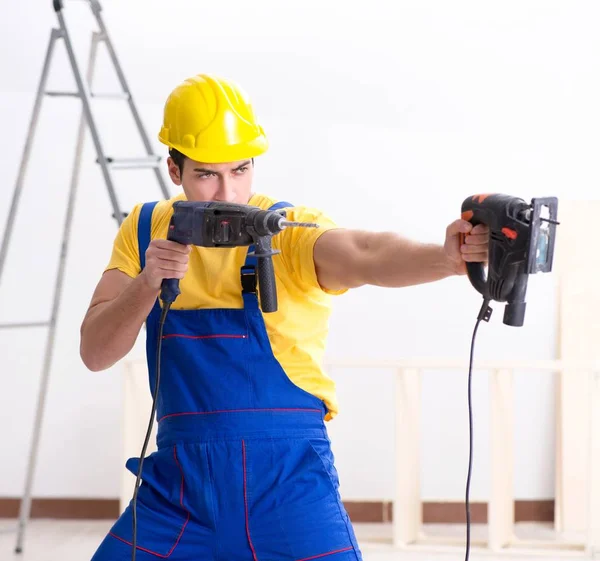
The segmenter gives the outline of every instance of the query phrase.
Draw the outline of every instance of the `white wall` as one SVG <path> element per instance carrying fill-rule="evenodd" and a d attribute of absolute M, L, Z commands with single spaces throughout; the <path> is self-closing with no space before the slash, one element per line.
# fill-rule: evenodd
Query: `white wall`
<path fill-rule="evenodd" d="M 597 198 L 600 115 L 600 75 L 596 70 L 600 44 L 597 29 L 600 7 L 596 2 L 509 1 L 505 2 L 278 2 L 274 0 L 215 2 L 131 0 L 127 3 L 105 0 L 103 14 L 154 145 L 165 97 L 185 76 L 212 71 L 235 78 L 249 91 L 271 140 L 271 151 L 257 163 L 257 188 L 282 198 L 324 208 L 345 226 L 397 231 L 424 241 L 441 242 L 446 225 L 458 216 L 463 198 L 478 192 L 500 191 L 524 197 L 555 195 L 563 199 Z M 109 256 L 115 229 L 105 188 L 88 142 L 70 252 L 35 490 L 37 496 L 118 497 L 121 467 L 120 428 L 122 385 L 119 366 L 107 373 L 88 373 L 78 358 L 78 327 L 96 282 Z M 452 279 L 436 284 L 401 290 L 364 288 L 338 299 L 328 351 L 329 357 L 400 358 L 419 356 L 466 357 L 480 298 L 465 279 Z M 44 106 L 6 272 L 0 288 L 0 321 L 42 320 L 49 310 L 78 116 L 76 100 L 47 99 Z M 346 499 L 389 499 L 393 496 L 392 401 L 390 372 L 336 371 L 343 413 L 330 425 Z M 5 4 L 0 21 L 0 120 L 3 132 L 0 136 L 0 221 L 6 217 L 50 29 L 56 23 L 50 2 L 24 0 Z M 430 500 L 463 500 L 467 461 L 466 372 L 425 373 L 423 388 L 423 497 Z M 4 452 L 0 466 L 0 497 L 21 495 L 45 339 L 44 329 L 0 332 L 1 371 L 0 416 Z M 516 498 L 553 497 L 554 383 L 550 376 L 518 374 L 515 385 L 517 462 Z M 477 344 L 477 358 L 551 358 L 555 357 L 556 310 L 554 278 L 547 276 L 530 279 L 526 325 L 518 330 L 501 325 L 502 307 L 496 305 L 492 323 L 482 325 Z M 485 500 L 489 494 L 487 373 L 478 373 L 474 381 L 476 445 L 472 500 Z M 134 156 L 142 153 L 124 107 L 98 102 L 98 120 L 110 155 Z M 151 173 L 120 172 L 117 181 L 123 207 L 159 196 Z M 68 20 L 84 62 L 92 19 L 84 3 L 68 3 Z M 65 89 L 72 83 L 63 49 L 58 45 L 50 87 Z M 99 90 L 110 91 L 115 82 L 109 68 L 98 72 Z M 141 345 L 131 355 L 142 356 Z"/>

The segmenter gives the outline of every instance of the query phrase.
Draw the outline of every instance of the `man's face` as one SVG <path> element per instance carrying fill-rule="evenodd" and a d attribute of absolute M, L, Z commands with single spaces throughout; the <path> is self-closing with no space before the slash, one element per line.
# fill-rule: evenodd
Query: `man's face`
<path fill-rule="evenodd" d="M 253 173 L 253 164 L 251 159 L 228 163 L 206 164 L 185 158 L 182 172 L 170 156 L 167 161 L 170 177 L 176 185 L 182 186 L 188 201 L 219 201 L 233 203 L 247 204 L 251 196 Z"/>

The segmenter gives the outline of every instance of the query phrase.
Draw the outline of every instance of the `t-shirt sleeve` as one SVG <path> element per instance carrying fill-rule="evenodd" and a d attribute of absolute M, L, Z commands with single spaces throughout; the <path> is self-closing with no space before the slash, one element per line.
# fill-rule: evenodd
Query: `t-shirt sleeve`
<path fill-rule="evenodd" d="M 280 246 L 282 260 L 286 265 L 296 285 L 304 291 L 320 290 L 328 294 L 337 295 L 345 293 L 347 289 L 334 291 L 323 288 L 318 281 L 314 259 L 314 248 L 317 241 L 325 232 L 339 227 L 328 215 L 316 209 L 305 207 L 295 207 L 286 211 L 287 220 L 299 222 L 306 222 L 319 224 L 319 228 L 297 227 L 289 227 L 279 234 L 278 246 Z"/>
<path fill-rule="evenodd" d="M 137 231 L 141 205 L 136 205 L 123 221 L 114 240 L 111 257 L 105 271 L 117 269 L 131 277 L 134 278 L 141 272 L 139 253 Z"/>

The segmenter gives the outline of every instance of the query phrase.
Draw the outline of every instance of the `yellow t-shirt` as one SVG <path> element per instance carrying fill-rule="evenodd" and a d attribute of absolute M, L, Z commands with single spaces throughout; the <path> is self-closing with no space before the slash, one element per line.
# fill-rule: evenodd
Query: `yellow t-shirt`
<path fill-rule="evenodd" d="M 278 308 L 276 312 L 263 314 L 267 331 L 274 355 L 292 382 L 304 390 L 323 400 L 329 410 L 325 420 L 331 420 L 339 411 L 334 382 L 323 370 L 321 364 L 325 347 L 331 310 L 331 295 L 345 293 L 345 289 L 331 293 L 320 286 L 317 279 L 313 257 L 314 244 L 323 233 L 338 226 L 328 216 L 317 210 L 305 207 L 286 208 L 287 220 L 318 223 L 320 228 L 291 227 L 273 237 L 272 248 L 280 251 L 273 259 L 277 288 Z M 181 293 L 172 305 L 172 309 L 243 308 L 243 300 L 241 295 L 240 272 L 248 251 L 247 247 L 225 248 L 206 248 L 193 246 L 189 257 L 188 270 L 180 283 Z M 124 220 L 115 239 L 111 258 L 106 270 L 118 269 L 133 278 L 141 272 L 139 256 L 137 228 L 142 204 L 138 204 Z M 182 194 L 165 201 L 159 201 L 153 212 L 151 238 L 166 239 L 168 227 L 173 211 L 172 206 L 175 201 L 187 199 Z M 247 203 L 265 210 L 278 201 L 255 193 Z"/>

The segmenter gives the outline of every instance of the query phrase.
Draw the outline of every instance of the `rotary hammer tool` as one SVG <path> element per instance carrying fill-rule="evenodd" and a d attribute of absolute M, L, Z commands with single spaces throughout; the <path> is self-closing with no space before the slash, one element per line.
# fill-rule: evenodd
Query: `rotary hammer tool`
<path fill-rule="evenodd" d="M 318 223 L 292 222 L 286 220 L 285 210 L 263 210 L 254 206 L 234 203 L 178 201 L 173 204 L 174 211 L 169 226 L 167 239 L 186 245 L 220 248 L 230 248 L 240 246 L 254 246 L 250 254 L 257 258 L 258 285 L 261 309 L 268 313 L 277 311 L 277 298 L 272 256 L 280 252 L 271 248 L 272 237 L 288 227 L 318 227 Z M 166 303 L 171 304 L 180 293 L 179 279 L 163 279 L 160 299 Z"/>
<path fill-rule="evenodd" d="M 507 326 L 523 326 L 526 305 L 525 298 L 527 287 L 528 275 L 540 272 L 550 272 L 552 268 L 555 240 L 557 208 L 558 202 L 556 197 L 534 198 L 530 204 L 519 198 L 501 194 L 483 194 L 469 197 L 462 203 L 462 218 L 475 225 L 484 224 L 489 227 L 489 253 L 487 277 L 482 263 L 467 263 L 467 272 L 471 283 L 477 291 L 481 293 L 486 301 L 506 302 L 503 321 Z"/>

